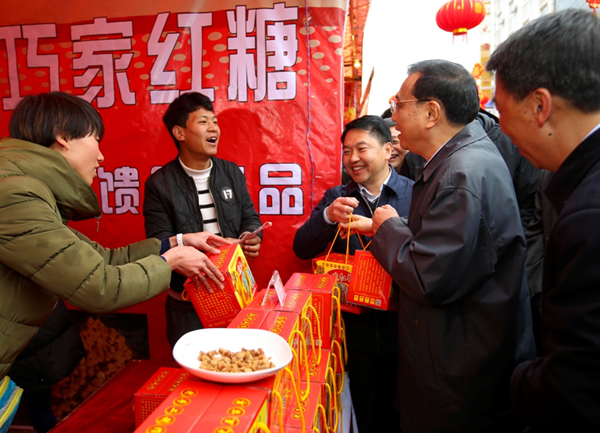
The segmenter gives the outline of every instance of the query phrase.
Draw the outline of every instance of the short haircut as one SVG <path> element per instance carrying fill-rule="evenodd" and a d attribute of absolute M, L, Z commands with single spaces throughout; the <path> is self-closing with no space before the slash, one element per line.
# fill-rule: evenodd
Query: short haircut
<path fill-rule="evenodd" d="M 427 60 L 410 65 L 408 69 L 409 76 L 415 73 L 421 74 L 414 84 L 413 96 L 420 101 L 435 100 L 441 104 L 449 123 L 456 125 L 465 125 L 476 119 L 480 103 L 476 82 L 472 75 L 461 65 L 445 60 Z"/>
<path fill-rule="evenodd" d="M 104 127 L 102 119 L 99 113 L 90 103 L 79 97 L 61 92 L 52 92 L 36 95 L 30 95 L 23 98 L 16 107 L 9 122 L 9 133 L 11 137 L 27 141 L 48 147 L 55 142 L 57 137 L 61 137 L 70 140 L 83 138 L 89 135 L 96 135 L 100 141 L 104 134 Z"/>
<path fill-rule="evenodd" d="M 202 108 L 210 112 L 214 112 L 213 105 L 210 99 L 205 95 L 198 92 L 188 92 L 180 95 L 179 97 L 172 101 L 162 119 L 178 150 L 180 147 L 180 143 L 172 133 L 174 126 L 179 126 L 185 128 L 188 119 L 190 114 Z"/>
<path fill-rule="evenodd" d="M 582 112 L 592 112 L 600 109 L 600 22 L 594 14 L 588 11 L 573 9 L 568 9 L 559 12 L 546 15 L 532 21 L 514 33 L 493 52 L 486 66 L 486 70 L 495 72 L 504 89 L 518 102 L 538 88 L 545 88 L 553 94 L 569 101 Z"/>
<path fill-rule="evenodd" d="M 391 108 L 388 107 L 381 115 L 381 117 L 385 119 L 390 118 L 392 117 Z"/>
<path fill-rule="evenodd" d="M 351 130 L 355 129 L 359 129 L 367 131 L 372 136 L 382 145 L 392 141 L 392 137 L 389 128 L 380 116 L 370 115 L 366 115 L 349 122 L 345 127 L 341 137 L 341 141 L 343 145 L 347 133 Z"/>

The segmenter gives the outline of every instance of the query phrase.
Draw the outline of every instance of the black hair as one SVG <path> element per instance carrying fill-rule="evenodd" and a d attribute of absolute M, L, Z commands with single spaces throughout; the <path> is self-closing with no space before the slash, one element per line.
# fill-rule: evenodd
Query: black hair
<path fill-rule="evenodd" d="M 416 81 L 413 88 L 413 96 L 420 101 L 435 100 L 440 103 L 450 123 L 456 125 L 465 125 L 474 120 L 477 115 L 480 104 L 476 82 L 473 77 L 462 65 L 445 60 L 428 60 L 409 65 L 408 74 L 420 73 L 420 77 Z"/>
<path fill-rule="evenodd" d="M 536 89 L 545 88 L 553 94 L 569 101 L 582 112 L 593 112 L 600 109 L 600 20 L 588 10 L 568 9 L 559 12 L 546 15 L 532 21 L 514 33 L 493 52 L 485 67 L 489 71 L 495 71 L 497 79 L 502 83 L 503 88 L 519 102 Z"/>
<path fill-rule="evenodd" d="M 392 143 L 392 137 L 389 128 L 381 117 L 373 115 L 366 115 L 349 122 L 345 127 L 341 137 L 342 145 L 344 142 L 347 132 L 354 129 L 361 129 L 367 131 L 382 145 L 388 142 Z"/>
<path fill-rule="evenodd" d="M 173 130 L 174 126 L 185 127 L 190 114 L 199 109 L 202 108 L 210 112 L 214 112 L 213 105 L 210 99 L 205 95 L 198 92 L 188 92 L 180 95 L 179 97 L 172 101 L 162 119 L 178 150 L 180 147 L 180 143 L 173 134 Z"/>
<path fill-rule="evenodd" d="M 68 140 L 84 138 L 89 135 L 97 135 L 99 142 L 104 136 L 104 127 L 101 116 L 91 104 L 80 97 L 61 92 L 50 92 L 37 95 L 30 95 L 23 98 L 17 105 L 11 117 L 9 124 L 9 133 L 11 137 L 27 141 L 48 147 L 55 142 L 58 136 Z"/>

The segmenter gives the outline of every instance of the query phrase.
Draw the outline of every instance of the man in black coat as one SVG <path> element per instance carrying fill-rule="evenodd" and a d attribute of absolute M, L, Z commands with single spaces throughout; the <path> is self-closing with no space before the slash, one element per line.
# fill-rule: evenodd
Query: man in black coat
<path fill-rule="evenodd" d="M 542 314 L 543 356 L 519 365 L 513 373 L 511 387 L 513 409 L 532 425 L 547 432 L 563 431 L 600 432 L 600 284 L 600 232 L 598 225 L 600 218 L 600 75 L 600 21 L 592 13 L 581 10 L 566 10 L 544 16 L 528 24 L 508 38 L 492 55 L 487 64 L 488 70 L 496 72 L 495 104 L 500 113 L 500 123 L 503 130 L 535 166 L 555 172 L 544 192 L 558 214 L 546 243 L 542 282 Z"/>
<path fill-rule="evenodd" d="M 189 92 L 181 95 L 170 104 L 162 119 L 180 153 L 176 158 L 151 175 L 146 181 L 143 213 L 147 237 L 163 238 L 177 235 L 177 245 L 185 243 L 183 234 L 206 231 L 214 234 L 215 243 L 222 241 L 222 237 L 234 241 L 261 226 L 260 218 L 255 209 L 247 188 L 245 178 L 236 164 L 216 157 L 220 135 L 220 131 L 212 103 L 208 97 L 198 92 Z M 186 278 L 174 271 L 166 303 L 167 325 L 167 337 L 172 347 L 183 334 L 203 327 L 191 302 L 181 297 Z M 255 235 L 241 242 L 245 257 L 250 258 L 258 257 L 262 236 Z"/>

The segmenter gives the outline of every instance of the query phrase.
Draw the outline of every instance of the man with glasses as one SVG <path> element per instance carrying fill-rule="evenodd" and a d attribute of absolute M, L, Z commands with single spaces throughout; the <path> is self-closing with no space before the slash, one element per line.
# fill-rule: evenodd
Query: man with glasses
<path fill-rule="evenodd" d="M 376 209 L 372 218 L 362 218 L 351 225 L 351 229 L 373 236 L 371 251 L 399 287 L 399 398 L 402 430 L 406 432 L 519 432 L 519 423 L 511 412 L 508 392 L 511 373 L 518 363 L 535 356 L 528 294 L 524 270 L 526 244 L 519 216 L 519 210 L 509 172 L 499 153 L 476 118 L 479 102 L 475 80 L 463 66 L 443 60 L 431 60 L 414 64 L 392 103 L 393 117 L 401 134 L 403 147 L 424 157 L 426 162 L 414 185 L 409 220 L 403 219 L 389 205 Z"/>

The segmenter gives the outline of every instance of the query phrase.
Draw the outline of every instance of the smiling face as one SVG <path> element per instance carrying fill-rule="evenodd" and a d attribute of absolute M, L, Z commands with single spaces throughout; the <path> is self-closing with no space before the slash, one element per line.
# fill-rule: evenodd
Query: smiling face
<path fill-rule="evenodd" d="M 73 168 L 83 179 L 87 183 L 91 185 L 94 179 L 97 175 L 96 169 L 100 166 L 100 163 L 105 159 L 99 149 L 99 142 L 98 138 L 95 134 L 91 134 L 85 137 L 77 139 L 71 139 L 57 138 L 57 142 L 49 147 L 59 151 Z"/>
<path fill-rule="evenodd" d="M 370 192 L 378 194 L 380 186 L 387 177 L 389 173 L 388 162 L 390 158 L 391 150 L 391 143 L 382 144 L 367 131 L 362 129 L 353 129 L 348 131 L 345 137 L 343 145 L 343 163 L 348 173 L 356 183 L 364 185 Z"/>
<path fill-rule="evenodd" d="M 390 132 L 392 136 L 392 148 L 389 162 L 396 171 L 398 171 L 404 160 L 404 156 L 408 153 L 408 150 L 403 149 L 401 145 L 400 137 L 400 133 L 394 126 L 390 127 Z"/>
<path fill-rule="evenodd" d="M 189 167 L 195 169 L 206 169 L 210 164 L 210 157 L 216 155 L 218 147 L 218 143 L 220 135 L 220 130 L 217 122 L 217 118 L 214 113 L 203 108 L 200 108 L 189 115 L 185 128 L 177 126 L 173 127 L 173 134 L 180 143 L 180 156 L 184 164 Z"/>

